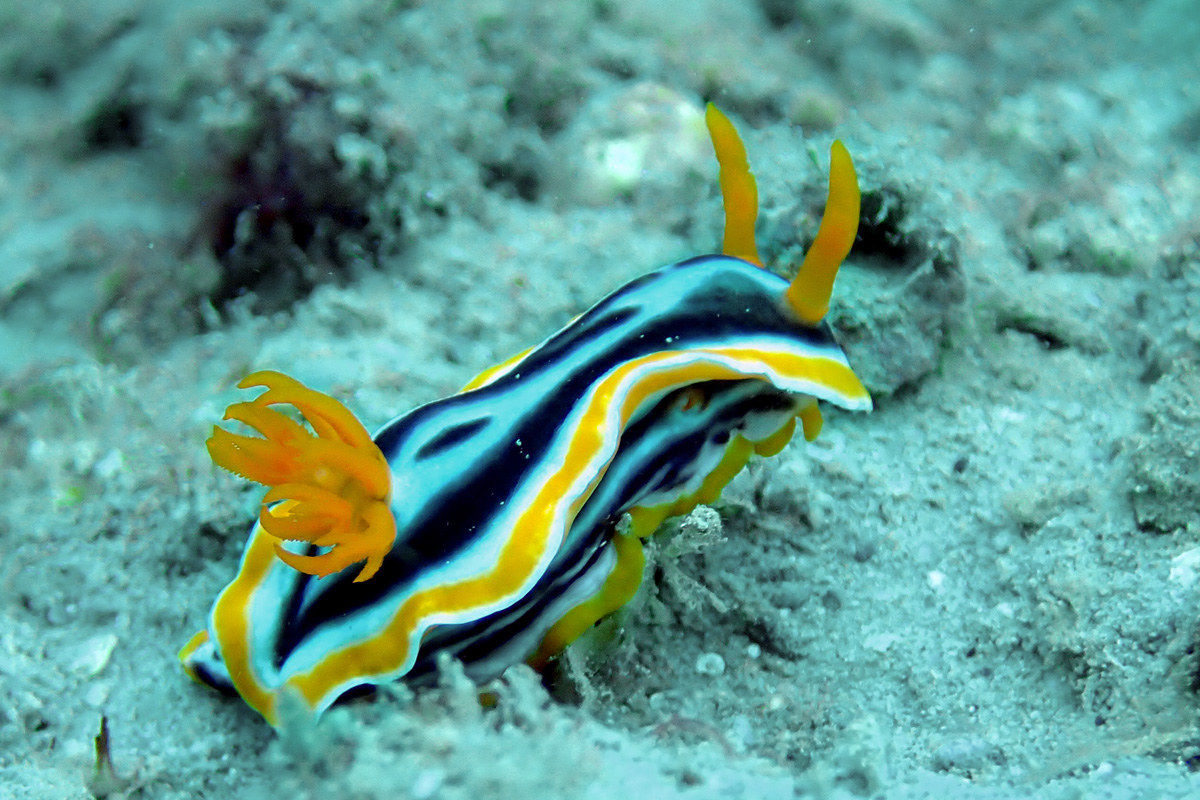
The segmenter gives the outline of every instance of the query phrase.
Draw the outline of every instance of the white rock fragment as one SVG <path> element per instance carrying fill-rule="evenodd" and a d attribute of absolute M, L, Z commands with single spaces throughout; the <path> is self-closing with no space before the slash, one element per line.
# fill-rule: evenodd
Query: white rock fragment
<path fill-rule="evenodd" d="M 709 676 L 719 676 L 725 673 L 726 665 L 723 657 L 714 652 L 707 652 L 698 657 L 695 664 L 695 669 L 698 674 Z"/>
<path fill-rule="evenodd" d="M 760 742 L 759 738 L 749 717 L 745 715 L 736 715 L 729 722 L 729 739 L 739 753 L 743 753 Z"/>
<path fill-rule="evenodd" d="M 445 781 L 445 775 L 443 771 L 438 769 L 426 769 L 418 774 L 412 786 L 411 795 L 415 800 L 426 800 L 436 795 L 441 789 Z"/>
<path fill-rule="evenodd" d="M 930 587 L 935 591 L 942 591 L 946 578 L 945 574 L 936 570 L 932 570 L 927 573 L 927 581 Z"/>
<path fill-rule="evenodd" d="M 893 644 L 901 638 L 898 634 L 890 633 L 879 633 L 867 637 L 864 641 L 864 647 L 882 654 L 887 652 Z"/>
<path fill-rule="evenodd" d="M 100 634 L 89 639 L 82 644 L 71 664 L 72 671 L 87 677 L 98 675 L 107 665 L 117 644 L 117 637 L 113 634 Z"/>
<path fill-rule="evenodd" d="M 1196 585 L 1200 577 L 1200 546 L 1183 552 L 1172 558 L 1172 565 L 1169 572 L 1169 580 L 1177 583 L 1183 588 L 1188 589 Z"/>
<path fill-rule="evenodd" d="M 88 689 L 84 697 L 84 701 L 91 709 L 100 709 L 107 701 L 110 693 L 109 686 L 102 684 L 95 684 Z"/>
<path fill-rule="evenodd" d="M 30 443 L 27 449 L 27 456 L 30 461 L 40 463 L 44 462 L 48 459 L 49 447 L 48 443 L 43 439 L 33 439 Z"/>
<path fill-rule="evenodd" d="M 93 466 L 93 474 L 102 481 L 109 482 L 113 480 L 125 470 L 125 460 L 122 452 L 115 448 L 110 450 Z"/>
<path fill-rule="evenodd" d="M 335 153 L 350 177 L 368 175 L 377 180 L 386 179 L 388 164 L 387 155 L 380 145 L 354 133 L 343 133 L 335 140 Z"/>
<path fill-rule="evenodd" d="M 559 177 L 567 193 L 586 203 L 607 206 L 618 198 L 633 195 L 646 181 L 678 186 L 689 174 L 702 174 L 712 157 L 702 109 L 691 100 L 666 86 L 646 82 L 616 92 L 599 94 L 583 112 L 577 125 L 566 138 L 571 146 L 573 169 Z"/>

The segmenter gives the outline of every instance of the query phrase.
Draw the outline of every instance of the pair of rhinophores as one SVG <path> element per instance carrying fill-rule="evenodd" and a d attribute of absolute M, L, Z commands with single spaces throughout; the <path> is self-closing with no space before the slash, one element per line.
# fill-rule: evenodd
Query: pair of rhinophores
<path fill-rule="evenodd" d="M 667 517 L 713 501 L 754 452 L 772 456 L 788 443 L 799 418 L 806 440 L 815 439 L 821 427 L 819 399 L 852 410 L 868 410 L 872 403 L 823 320 L 837 272 L 856 236 L 860 195 L 852 161 L 840 141 L 832 146 L 828 201 L 816 239 L 791 283 L 761 268 L 754 237 L 758 193 L 740 138 L 730 121 L 710 103 L 705 117 L 718 159 L 726 220 L 723 250 L 663 267 L 619 288 L 545 341 L 478 376 L 456 395 L 418 407 L 384 425 L 374 437 L 337 401 L 275 371 L 254 372 L 238 386 L 267 388 L 258 398 L 229 406 L 225 415 L 261 433 L 241 436 L 217 427 L 206 445 L 216 465 L 269 487 L 234 580 L 217 597 L 207 624 L 179 653 L 186 672 L 201 682 L 238 694 L 275 726 L 283 693 L 294 693 L 316 716 L 347 691 L 400 679 L 417 683 L 430 680 L 438 653 L 450 653 L 480 682 L 522 660 L 542 664 L 595 623 L 631 599 L 642 579 L 644 539 Z M 271 407 L 283 404 L 299 410 L 313 431 Z"/>

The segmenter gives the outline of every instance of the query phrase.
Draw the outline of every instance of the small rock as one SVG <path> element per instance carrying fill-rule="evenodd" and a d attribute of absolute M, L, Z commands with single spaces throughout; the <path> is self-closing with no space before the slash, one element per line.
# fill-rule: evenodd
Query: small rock
<path fill-rule="evenodd" d="M 901 639 L 899 635 L 891 633 L 882 633 L 869 636 L 864 640 L 864 646 L 869 649 L 879 653 L 886 653 L 895 642 Z"/>
<path fill-rule="evenodd" d="M 100 709 L 107 700 L 110 694 L 109 687 L 103 684 L 95 684 L 89 688 L 85 694 L 84 699 L 85 703 L 90 707 L 94 709 Z"/>
<path fill-rule="evenodd" d="M 1185 589 L 1189 589 L 1197 584 L 1200 579 L 1200 546 L 1183 552 L 1172 558 L 1172 564 L 1168 576 L 1170 580 L 1177 583 Z"/>
<path fill-rule="evenodd" d="M 932 765 L 934 770 L 945 772 L 967 772 L 978 771 L 991 764 L 1000 764 L 1004 762 L 1002 751 L 992 743 L 981 737 L 970 736 L 951 740 L 945 743 L 934 753 Z"/>
<path fill-rule="evenodd" d="M 435 796 L 441 789 L 445 781 L 445 774 L 439 769 L 428 769 L 418 773 L 411 790 L 411 796 L 416 800 L 424 800 Z"/>
<path fill-rule="evenodd" d="M 1141 527 L 1161 532 L 1170 532 L 1200 523 L 1200 472 L 1197 468 L 1197 456 L 1200 452 L 1200 368 L 1190 362 L 1180 361 L 1154 384 L 1145 412 L 1149 430 L 1134 438 L 1132 499 L 1136 518 Z"/>
<path fill-rule="evenodd" d="M 726 667 L 723 657 L 714 652 L 709 652 L 698 656 L 695 666 L 697 673 L 708 676 L 719 676 L 724 674 Z"/>
<path fill-rule="evenodd" d="M 87 677 L 96 676 L 106 667 L 117 644 L 118 640 L 114 634 L 101 634 L 91 638 L 82 644 L 71 664 L 71 670 Z"/>
<path fill-rule="evenodd" d="M 653 83 L 639 83 L 625 90 L 599 95 L 584 109 L 563 138 L 572 168 L 557 177 L 566 193 L 585 203 L 607 206 L 618 198 L 636 196 L 652 184 L 676 188 L 691 174 L 704 174 L 712 157 L 702 111 L 694 102 L 668 87 Z"/>

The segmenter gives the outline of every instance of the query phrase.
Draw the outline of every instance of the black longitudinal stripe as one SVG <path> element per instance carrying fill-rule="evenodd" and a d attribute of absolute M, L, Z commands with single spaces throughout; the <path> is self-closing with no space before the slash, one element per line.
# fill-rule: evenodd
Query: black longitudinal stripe
<path fill-rule="evenodd" d="M 300 610 L 304 595 L 304 590 L 310 582 L 318 580 L 315 576 L 290 569 L 292 573 L 290 589 L 283 594 L 280 625 L 274 647 L 275 667 L 280 667 L 302 638 L 307 634 L 307 630 L 302 626 Z M 311 544 L 302 548 L 302 554 L 309 556 L 316 555 L 319 549 Z M 279 569 L 274 564 L 272 569 Z"/>
<path fill-rule="evenodd" d="M 238 693 L 226 674 L 219 673 L 204 660 L 194 660 L 189 665 L 196 678 L 216 690 L 223 695 L 231 697 L 237 697 Z"/>
<path fill-rule="evenodd" d="M 404 509 L 410 520 L 376 576 L 367 582 L 353 583 L 357 570 L 349 569 L 321 580 L 314 598 L 302 609 L 285 652 L 322 624 L 337 624 L 344 617 L 406 587 L 432 564 L 447 563 L 468 547 L 518 489 L 530 468 L 537 468 L 564 420 L 598 379 L 621 364 L 655 352 L 690 349 L 702 344 L 734 344 L 752 335 L 790 339 L 807 348 L 840 353 L 826 325 L 810 328 L 798 324 L 779 302 L 787 281 L 739 260 L 721 256 L 708 256 L 666 267 L 618 290 L 528 355 L 514 370 L 480 389 L 422 406 L 388 424 L 375 439 L 390 460 L 403 454 L 406 438 L 416 427 L 438 427 L 441 414 L 455 418 L 490 416 L 491 423 L 474 434 L 482 437 L 493 424 L 508 432 L 502 450 L 483 453 L 462 466 L 456 483 L 409 502 L 420 504 Z M 520 405 L 504 401 L 520 390 L 530 402 Z M 420 470 L 420 463 L 394 463 L 395 470 Z"/>
<path fill-rule="evenodd" d="M 571 590 L 573 583 L 594 568 L 612 541 L 612 524 L 607 532 L 598 529 L 587 539 L 591 550 L 584 550 L 560 580 L 539 582 L 539 590 L 526 595 L 514 606 L 470 623 L 440 626 L 421 644 L 417 659 L 412 668 L 403 678 L 404 682 L 413 685 L 425 685 L 436 672 L 437 656 L 443 652 L 448 652 L 463 663 L 470 674 L 472 667 L 484 661 L 522 632 L 539 623 L 539 619 L 549 606 Z"/>
<path fill-rule="evenodd" d="M 416 451 L 414 458 L 418 461 L 440 455 L 446 450 L 470 438 L 488 425 L 491 421 L 490 417 L 483 417 L 464 422 L 455 424 L 440 431 Z"/>
<path fill-rule="evenodd" d="M 571 538 L 533 589 L 510 608 L 467 623 L 439 627 L 422 643 L 417 662 L 404 681 L 418 683 L 434 673 L 437 653 L 448 652 L 469 666 L 487 659 L 522 631 L 544 621 L 540 619 L 582 573 L 589 569 L 612 538 L 618 518 L 645 497 L 686 485 L 696 474 L 696 460 L 706 447 L 718 447 L 753 414 L 786 411 L 795 408 L 795 398 L 760 381 L 702 383 L 691 386 L 705 393 L 708 408 L 690 414 L 679 411 L 679 392 L 671 393 L 628 429 L 606 475 L 576 518 Z M 681 428 L 671 443 L 660 439 L 665 418 Z"/>

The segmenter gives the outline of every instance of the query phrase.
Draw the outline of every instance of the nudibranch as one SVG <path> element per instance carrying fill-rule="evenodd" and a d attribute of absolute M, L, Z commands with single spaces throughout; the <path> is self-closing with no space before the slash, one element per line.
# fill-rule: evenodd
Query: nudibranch
<path fill-rule="evenodd" d="M 857 234 L 860 198 L 853 162 L 841 142 L 832 143 L 828 201 L 814 242 L 791 282 L 761 267 L 755 240 L 757 191 L 742 142 L 731 122 L 710 103 L 705 117 L 717 157 L 726 219 L 722 251 L 665 266 L 617 289 L 543 342 L 480 374 L 457 394 L 416 408 L 386 423 L 373 437 L 341 403 L 277 372 L 255 372 L 238 385 L 267 391 L 225 413 L 262 436 L 235 434 L 216 426 L 207 448 L 215 464 L 269 488 L 236 575 L 215 601 L 207 624 L 179 653 L 186 672 L 199 681 L 238 695 L 276 726 L 281 697 L 291 692 L 315 717 L 346 692 L 398 680 L 419 684 L 432 680 L 440 652 L 455 656 L 474 680 L 485 681 L 521 660 L 541 665 L 595 623 L 633 598 L 645 565 L 642 542 L 665 518 L 713 501 L 753 454 L 774 455 L 790 441 L 798 418 L 807 440 L 816 438 L 822 423 L 818 400 L 850 410 L 870 410 L 871 400 L 824 321 L 835 277 Z M 307 420 L 310 429 L 272 407 L 290 404 Z"/>

